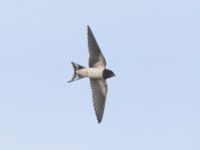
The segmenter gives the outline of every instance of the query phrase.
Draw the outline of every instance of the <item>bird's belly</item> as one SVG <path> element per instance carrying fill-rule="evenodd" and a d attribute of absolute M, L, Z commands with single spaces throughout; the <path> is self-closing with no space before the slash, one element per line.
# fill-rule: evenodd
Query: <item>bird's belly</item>
<path fill-rule="evenodd" d="M 78 74 L 85 77 L 93 78 L 98 79 L 98 78 L 102 78 L 103 73 L 103 69 L 95 68 L 83 68 L 85 69 L 81 69 L 77 71 Z"/>

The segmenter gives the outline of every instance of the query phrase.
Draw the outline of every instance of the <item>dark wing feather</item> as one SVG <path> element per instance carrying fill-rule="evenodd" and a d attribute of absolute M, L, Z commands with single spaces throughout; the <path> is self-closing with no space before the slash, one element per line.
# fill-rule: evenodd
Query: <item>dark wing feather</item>
<path fill-rule="evenodd" d="M 102 79 L 97 79 L 99 80 L 94 79 L 90 79 L 91 86 L 93 99 L 93 103 L 96 115 L 98 122 L 99 123 L 100 123 L 103 117 L 104 110 L 105 106 L 106 97 L 107 93 L 107 85 L 106 80 Z"/>
<path fill-rule="evenodd" d="M 106 66 L 106 62 L 104 57 L 101 51 L 95 38 L 92 31 L 88 25 L 88 44 L 90 57 L 89 58 L 89 67 L 104 67 Z"/>

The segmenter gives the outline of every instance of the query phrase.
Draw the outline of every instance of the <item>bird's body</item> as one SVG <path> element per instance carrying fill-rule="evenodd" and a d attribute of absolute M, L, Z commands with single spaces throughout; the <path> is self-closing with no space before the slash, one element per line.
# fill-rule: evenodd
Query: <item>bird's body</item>
<path fill-rule="evenodd" d="M 89 67 L 87 68 L 75 63 L 72 63 L 74 70 L 74 74 L 72 78 L 69 82 L 75 81 L 81 79 L 85 77 L 87 77 L 90 79 L 90 83 L 92 91 L 93 103 L 96 115 L 99 124 L 102 120 L 105 106 L 105 104 L 107 93 L 108 88 L 107 86 L 106 79 L 112 77 L 116 75 L 111 71 L 112 70 L 106 69 L 106 61 L 98 45 L 90 27 L 88 25 L 88 39 L 89 55 L 90 53 L 89 60 Z"/>
<path fill-rule="evenodd" d="M 103 78 L 103 74 L 104 68 L 96 68 L 91 67 L 87 68 L 84 68 L 76 71 L 76 73 L 83 77 L 87 77 L 95 79 L 98 79 Z"/>

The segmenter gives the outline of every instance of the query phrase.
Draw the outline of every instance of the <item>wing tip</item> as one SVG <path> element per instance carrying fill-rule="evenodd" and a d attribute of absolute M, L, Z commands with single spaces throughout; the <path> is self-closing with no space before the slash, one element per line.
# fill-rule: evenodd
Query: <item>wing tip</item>
<path fill-rule="evenodd" d="M 93 34 L 91 29 L 89 25 L 87 25 L 88 36 L 89 34 Z"/>
<path fill-rule="evenodd" d="M 102 118 L 97 118 L 98 124 L 100 124 L 102 120 Z"/>
<path fill-rule="evenodd" d="M 100 114 L 96 113 L 96 117 L 99 124 L 101 123 L 103 118 L 103 114 Z"/>
<path fill-rule="evenodd" d="M 90 29 L 90 27 L 91 26 L 87 25 L 87 29 Z"/>

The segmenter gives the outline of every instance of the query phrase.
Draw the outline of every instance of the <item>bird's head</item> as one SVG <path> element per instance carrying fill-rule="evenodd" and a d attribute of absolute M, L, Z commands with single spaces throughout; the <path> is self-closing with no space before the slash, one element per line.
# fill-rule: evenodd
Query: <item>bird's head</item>
<path fill-rule="evenodd" d="M 103 74 L 103 78 L 105 79 L 110 78 L 114 76 L 116 75 L 113 73 L 114 72 L 108 69 L 104 69 Z"/>

